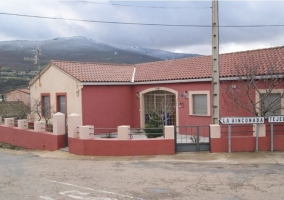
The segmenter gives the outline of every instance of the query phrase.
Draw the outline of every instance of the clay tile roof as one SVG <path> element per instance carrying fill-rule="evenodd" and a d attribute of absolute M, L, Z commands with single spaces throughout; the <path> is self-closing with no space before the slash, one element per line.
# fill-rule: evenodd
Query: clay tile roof
<path fill-rule="evenodd" d="M 194 79 L 207 78 L 211 78 L 212 74 L 212 56 L 199 56 L 201 57 L 196 57 L 173 60 L 155 62 L 140 64 L 136 65 L 135 82 L 154 81 L 171 80 Z M 237 76 L 236 68 L 256 67 L 258 75 L 262 75 L 269 74 L 269 71 L 272 67 L 274 71 L 273 73 L 284 74 L 284 46 L 281 47 L 278 47 L 263 49 L 239 52 L 223 54 L 220 55 L 219 60 L 220 73 L 220 77 L 232 77 Z"/>
<path fill-rule="evenodd" d="M 210 76 L 212 71 L 210 67 L 211 60 L 211 56 L 201 56 L 199 57 L 188 58 L 182 59 L 173 60 L 154 62 L 141 64 L 137 65 L 136 69 L 135 80 L 136 82 L 149 81 L 173 80 L 188 79 L 206 78 Z"/>
<path fill-rule="evenodd" d="M 25 93 L 30 94 L 30 90 L 28 89 L 17 89 L 17 90 Z"/>
<path fill-rule="evenodd" d="M 138 64 L 134 65 L 120 64 L 87 63 L 79 62 L 52 61 L 51 64 L 55 65 L 74 77 L 83 82 L 131 82 L 135 66 L 135 74 L 134 81 L 137 82 L 163 81 L 172 80 L 195 79 L 211 78 L 212 74 L 212 56 L 198 56 L 200 57 L 195 57 L 180 59 L 154 62 Z M 253 67 L 257 70 L 257 75 L 262 75 L 271 74 L 271 69 L 273 69 L 273 74 L 284 74 L 284 46 L 280 47 L 277 47 L 255 50 L 231 53 L 221 54 L 219 59 L 220 73 L 220 77 L 238 77 L 236 69 L 243 69 Z"/>
<path fill-rule="evenodd" d="M 134 67 L 130 65 L 124 64 L 113 64 L 95 63 L 79 62 L 57 61 L 51 61 L 51 64 L 56 66 L 82 82 L 131 82 L 133 74 Z"/>

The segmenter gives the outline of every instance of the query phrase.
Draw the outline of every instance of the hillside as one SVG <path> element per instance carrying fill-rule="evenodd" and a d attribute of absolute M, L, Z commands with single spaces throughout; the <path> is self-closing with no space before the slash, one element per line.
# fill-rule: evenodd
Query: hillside
<path fill-rule="evenodd" d="M 139 47 L 127 47 L 115 46 L 102 43 L 83 37 L 73 37 L 69 38 L 56 38 L 52 40 L 36 41 L 27 41 L 21 40 L 0 42 L 0 94 L 16 88 L 22 88 L 27 86 L 29 80 L 37 74 L 40 68 L 43 68 L 51 60 L 61 60 L 72 61 L 114 63 L 123 63 L 132 64 L 149 62 L 196 56 L 196 54 L 181 54 L 154 49 L 150 49 Z M 34 58 L 37 48 L 40 48 L 39 62 L 39 66 L 34 64 Z"/>
<path fill-rule="evenodd" d="M 46 65 L 51 60 L 81 61 L 90 62 L 126 63 L 131 64 L 149 62 L 170 59 L 196 56 L 196 54 L 180 54 L 159 50 L 136 47 L 119 47 L 97 42 L 83 37 L 72 37 L 70 38 L 56 38 L 52 40 L 36 41 L 25 41 L 21 40 L 15 41 L 8 41 L 0 42 L 0 66 L 4 69 L 8 68 L 16 70 L 27 71 L 36 69 L 33 60 L 36 48 L 40 47 L 41 51 L 40 60 L 40 65 Z"/>

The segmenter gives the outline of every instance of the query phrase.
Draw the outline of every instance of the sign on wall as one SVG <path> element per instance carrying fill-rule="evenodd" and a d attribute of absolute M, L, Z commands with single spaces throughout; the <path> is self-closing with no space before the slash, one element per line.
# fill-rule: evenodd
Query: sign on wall
<path fill-rule="evenodd" d="M 268 118 L 268 122 L 271 123 L 275 123 L 284 122 L 284 116 L 269 116 Z"/>
<path fill-rule="evenodd" d="M 263 124 L 264 122 L 264 117 L 222 117 L 224 118 L 220 118 L 219 121 L 223 124 L 229 124 L 227 125 L 232 124 Z"/>

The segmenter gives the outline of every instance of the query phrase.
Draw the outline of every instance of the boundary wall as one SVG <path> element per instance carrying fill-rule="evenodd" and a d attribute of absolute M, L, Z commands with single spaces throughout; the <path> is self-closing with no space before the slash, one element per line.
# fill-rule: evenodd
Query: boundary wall
<path fill-rule="evenodd" d="M 229 152 L 229 146 L 228 137 L 221 137 L 220 125 L 210 125 L 210 131 L 211 135 L 210 140 L 211 149 L 211 153 Z M 231 139 L 231 152 L 254 152 L 256 148 L 256 139 L 255 134 L 251 134 L 250 136 L 232 136 Z M 258 150 L 261 151 L 270 151 L 271 149 L 271 139 L 270 135 L 266 134 L 266 126 L 260 126 L 260 130 L 258 140 Z M 284 129 L 282 134 L 280 134 L 274 135 L 273 140 L 273 151 L 284 151 Z"/>
<path fill-rule="evenodd" d="M 65 143 L 65 135 L 53 135 L 53 133 L 47 132 L 37 132 L 33 130 L 23 130 L 16 127 L 7 127 L 3 125 L 0 125 L 0 142 L 1 142 L 28 149 L 46 150 L 53 151 L 57 150 L 66 146 Z"/>
<path fill-rule="evenodd" d="M 0 116 L 0 142 L 6 143 L 12 145 L 28 149 L 46 150 L 53 151 L 66 147 L 65 130 L 65 115 L 61 113 L 56 113 L 53 117 L 53 133 L 45 131 L 46 126 L 45 122 L 39 121 L 34 122 L 34 130 L 27 129 L 30 122 L 26 119 L 18 120 L 17 123 L 18 128 L 14 126 L 15 123 L 14 118 L 4 118 L 4 124 L 2 124 L 2 119 Z"/>
<path fill-rule="evenodd" d="M 81 116 L 77 114 L 72 114 L 68 116 L 68 134 L 69 152 L 73 154 L 81 155 L 96 156 L 131 156 L 154 155 L 171 155 L 175 154 L 174 126 L 166 126 L 165 129 L 164 138 L 138 139 L 131 139 L 130 126 L 128 125 L 118 126 L 117 131 L 118 137 L 110 139 L 99 138 L 94 138 L 94 126 L 91 125 L 87 126 L 82 126 Z"/>

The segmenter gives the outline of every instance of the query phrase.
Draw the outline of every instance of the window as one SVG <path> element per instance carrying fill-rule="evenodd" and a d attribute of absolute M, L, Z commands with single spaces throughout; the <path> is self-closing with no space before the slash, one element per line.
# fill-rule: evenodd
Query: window
<path fill-rule="evenodd" d="M 145 121 L 146 125 L 150 120 L 150 118 L 156 118 L 157 123 L 161 124 L 162 125 L 175 125 L 176 121 L 176 105 L 175 94 L 162 90 L 159 90 L 150 92 L 144 94 L 144 103 Z"/>
<path fill-rule="evenodd" d="M 56 94 L 57 96 L 57 112 L 58 112 L 62 113 L 66 115 L 67 113 L 66 98 L 66 94 Z"/>
<path fill-rule="evenodd" d="M 261 113 L 266 117 L 272 115 L 281 115 L 281 94 L 279 93 L 273 93 L 269 94 L 262 94 L 260 95 L 261 101 Z"/>
<path fill-rule="evenodd" d="M 42 116 L 46 118 L 48 118 L 50 115 L 50 98 L 49 94 L 42 94 L 41 99 L 41 106 Z"/>
<path fill-rule="evenodd" d="M 196 115 L 209 116 L 210 114 L 209 96 L 209 91 L 195 91 L 193 92 L 189 92 L 189 103 L 190 115 Z"/>

